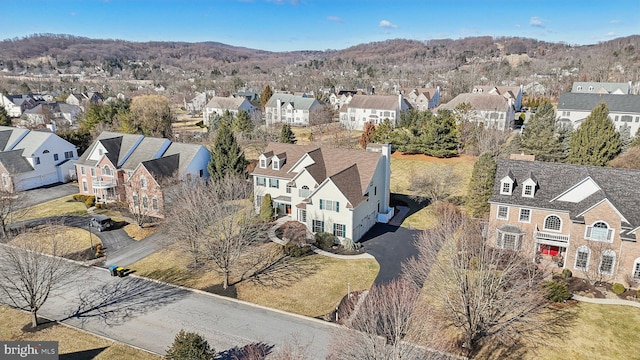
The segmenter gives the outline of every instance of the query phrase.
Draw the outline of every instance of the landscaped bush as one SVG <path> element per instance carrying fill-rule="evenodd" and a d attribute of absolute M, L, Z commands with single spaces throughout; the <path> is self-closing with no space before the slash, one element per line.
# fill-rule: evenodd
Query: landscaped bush
<path fill-rule="evenodd" d="M 298 245 L 292 242 L 288 242 L 288 243 L 284 245 L 284 253 L 292 257 L 301 257 L 307 255 L 312 252 L 311 247 L 307 245 L 302 246 L 298 246 Z"/>
<path fill-rule="evenodd" d="M 613 283 L 612 290 L 613 292 L 619 295 L 625 292 L 626 290 L 625 286 L 619 283 L 615 283 L 614 285 Z"/>
<path fill-rule="evenodd" d="M 356 250 L 356 245 L 354 241 L 352 239 L 348 238 L 343 238 L 345 239 L 341 240 L 341 244 L 344 249 L 348 251 L 352 251 Z"/>
<path fill-rule="evenodd" d="M 89 196 L 90 195 L 78 194 L 74 194 L 72 197 L 74 201 L 81 202 L 85 202 Z"/>
<path fill-rule="evenodd" d="M 325 250 L 329 250 L 335 243 L 335 237 L 333 234 L 325 232 L 315 233 L 315 245 L 319 248 Z"/>
<path fill-rule="evenodd" d="M 564 278 L 568 278 L 572 277 L 572 273 L 571 270 L 567 269 L 564 269 L 562 272 L 562 277 Z"/>
<path fill-rule="evenodd" d="M 570 293 L 564 284 L 554 281 L 548 281 L 543 284 L 543 288 L 548 292 L 546 298 L 554 302 L 561 302 L 565 301 L 569 299 L 571 295 Z"/>
<path fill-rule="evenodd" d="M 87 208 L 91 207 L 95 205 L 95 196 L 87 196 L 86 201 L 85 199 L 85 204 Z"/>

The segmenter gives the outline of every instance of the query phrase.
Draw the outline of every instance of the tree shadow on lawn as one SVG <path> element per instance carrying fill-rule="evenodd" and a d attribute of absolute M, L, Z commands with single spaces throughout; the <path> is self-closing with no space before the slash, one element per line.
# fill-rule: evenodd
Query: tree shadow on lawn
<path fill-rule="evenodd" d="M 251 270 L 244 273 L 236 284 L 243 281 L 252 282 L 264 286 L 275 288 L 284 287 L 297 282 L 303 278 L 311 275 L 318 271 L 319 266 L 315 261 L 310 261 L 312 256 L 319 256 L 312 253 L 301 257 L 293 257 L 285 255 L 279 250 L 268 253 L 263 253 L 260 257 L 260 261 L 258 261 L 250 268 Z"/>
<path fill-rule="evenodd" d="M 189 291 L 172 286 L 157 283 L 135 277 L 120 278 L 116 281 L 103 284 L 83 291 L 78 295 L 79 299 L 76 308 L 69 313 L 67 318 L 60 320 L 64 321 L 73 318 L 77 318 L 83 323 L 89 320 L 100 319 L 107 325 L 115 325 L 123 323 L 127 319 L 140 315 L 182 299 L 189 294 Z"/>
<path fill-rule="evenodd" d="M 228 350 L 223 351 L 219 353 L 215 358 L 217 360 L 240 360 L 245 359 L 258 360 L 265 359 L 267 355 L 269 355 L 274 347 L 274 345 L 271 345 L 261 342 L 255 343 L 248 344 L 242 347 L 234 347 Z"/>

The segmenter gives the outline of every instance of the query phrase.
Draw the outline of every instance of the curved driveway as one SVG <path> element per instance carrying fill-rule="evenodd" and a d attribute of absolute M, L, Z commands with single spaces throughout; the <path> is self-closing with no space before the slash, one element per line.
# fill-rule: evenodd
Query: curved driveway
<path fill-rule="evenodd" d="M 380 270 L 374 282 L 376 284 L 380 285 L 395 279 L 401 275 L 401 264 L 407 259 L 416 255 L 417 251 L 413 242 L 420 230 L 411 230 L 403 227 L 387 224 L 378 223 L 370 230 L 365 235 L 360 241 L 367 253 L 373 255 L 380 266 Z"/>

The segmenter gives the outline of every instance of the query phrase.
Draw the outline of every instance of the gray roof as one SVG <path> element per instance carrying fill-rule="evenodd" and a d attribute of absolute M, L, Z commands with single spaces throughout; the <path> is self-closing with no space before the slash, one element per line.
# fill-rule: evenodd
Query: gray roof
<path fill-rule="evenodd" d="M 160 151 L 167 146 L 170 141 L 168 139 L 162 138 L 145 137 L 122 165 L 122 169 L 134 170 L 141 162 L 157 158 L 161 156 Z"/>
<path fill-rule="evenodd" d="M 238 110 L 240 106 L 241 106 L 243 102 L 248 101 L 243 97 L 233 98 L 235 97 L 214 97 L 207 103 L 206 108 L 215 108 L 229 110 Z"/>
<path fill-rule="evenodd" d="M 625 94 L 629 94 L 631 88 L 629 83 L 603 82 L 574 82 L 572 86 L 571 92 L 576 93 L 603 93 L 601 92 L 611 93 L 618 90 L 622 91 Z M 578 86 L 580 86 L 582 90 L 578 90 Z M 589 88 L 594 89 L 589 92 Z"/>
<path fill-rule="evenodd" d="M 443 109 L 454 110 L 456 106 L 462 103 L 466 103 L 471 105 L 472 110 L 485 111 L 507 111 L 510 105 L 508 101 L 505 97 L 482 93 L 462 93 L 447 103 L 439 106 L 438 109 Z"/>
<path fill-rule="evenodd" d="M 31 131 L 23 137 L 21 141 L 16 144 L 13 149 L 24 149 L 23 155 L 26 157 L 31 157 L 35 153 L 37 149 L 41 147 L 44 142 L 49 138 L 56 135 L 50 132 Z"/>
<path fill-rule="evenodd" d="M 577 216 L 604 199 L 610 201 L 617 210 L 626 218 L 632 227 L 640 226 L 640 202 L 636 199 L 640 198 L 640 171 L 615 168 L 531 161 L 511 160 L 502 159 L 497 162 L 497 169 L 493 194 L 489 202 L 526 207 L 539 208 L 567 212 L 575 222 L 585 221 Z M 578 203 L 563 201 L 553 200 L 587 178 L 591 178 L 596 183 L 600 189 Z M 510 173 L 515 180 L 513 195 L 500 195 L 500 180 Z M 534 198 L 522 197 L 522 183 L 533 175 L 537 183 Z"/>
<path fill-rule="evenodd" d="M 348 105 L 348 108 L 371 109 L 396 111 L 400 109 L 399 95 L 354 95 Z"/>
<path fill-rule="evenodd" d="M 558 112 L 563 111 L 579 110 L 584 111 L 592 111 L 596 106 L 602 102 L 606 104 L 610 112 L 636 113 L 640 113 L 640 95 L 628 95 L 606 94 L 576 93 L 564 93 L 560 95 L 558 103 Z"/>
<path fill-rule="evenodd" d="M 180 158 L 178 170 L 178 175 L 181 176 L 186 172 L 186 167 L 191 163 L 193 159 L 200 150 L 204 148 L 204 146 L 195 144 L 177 143 L 173 142 L 168 148 L 162 156 L 165 157 L 178 154 Z"/>
<path fill-rule="evenodd" d="M 283 93 L 274 93 L 267 103 L 266 103 L 265 107 L 269 107 L 273 108 L 277 107 L 277 99 L 284 103 L 291 103 L 296 110 L 310 110 L 314 106 L 320 104 L 315 98 L 311 97 L 305 97 L 298 95 L 289 94 Z"/>
<path fill-rule="evenodd" d="M 0 131 L 10 131 L 10 135 L 7 142 L 4 147 L 0 150 L 12 150 L 14 145 L 17 144 L 18 140 L 22 139 L 29 130 L 27 129 L 17 128 L 4 126 L 0 126 Z M 7 147 L 12 147 L 10 148 Z"/>
<path fill-rule="evenodd" d="M 77 162 L 78 164 L 95 165 L 98 161 L 91 161 L 87 159 L 88 157 L 94 149 L 97 142 L 100 142 L 105 148 L 107 152 L 106 156 L 107 156 L 114 166 L 118 166 L 121 160 L 132 148 L 140 139 L 143 135 L 126 134 L 106 131 L 103 131 L 98 137 L 80 157 Z"/>
<path fill-rule="evenodd" d="M 0 130 L 0 151 L 4 151 L 6 148 L 9 142 L 9 140 L 12 134 L 12 131 L 8 130 Z"/>
<path fill-rule="evenodd" d="M 0 163 L 7 171 L 13 175 L 27 172 L 35 170 L 30 163 L 22 156 L 23 150 L 21 149 L 16 150 L 0 152 Z"/>
<path fill-rule="evenodd" d="M 168 156 L 142 162 L 141 164 L 147 169 L 154 179 L 159 180 L 163 178 L 171 177 L 178 171 L 180 162 L 180 154 L 174 154 Z"/>

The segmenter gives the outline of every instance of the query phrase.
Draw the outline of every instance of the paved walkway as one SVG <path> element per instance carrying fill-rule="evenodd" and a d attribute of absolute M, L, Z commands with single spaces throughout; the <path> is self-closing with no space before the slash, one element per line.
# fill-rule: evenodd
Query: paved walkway
<path fill-rule="evenodd" d="M 630 306 L 640 308 L 640 302 L 636 302 L 627 300 L 619 299 L 609 299 L 591 298 L 573 294 L 572 297 L 574 299 L 583 302 L 598 304 L 609 305 L 619 305 Z"/>

